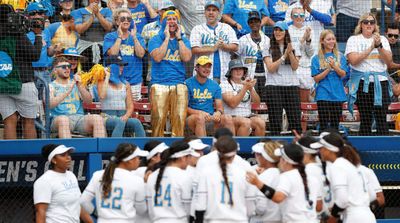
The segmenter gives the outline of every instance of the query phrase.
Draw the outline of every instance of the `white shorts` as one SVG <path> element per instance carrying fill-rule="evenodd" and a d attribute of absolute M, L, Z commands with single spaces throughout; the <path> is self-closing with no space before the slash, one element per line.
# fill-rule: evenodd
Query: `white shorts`
<path fill-rule="evenodd" d="M 134 101 L 138 101 L 141 100 L 141 89 L 142 83 L 140 83 L 138 84 L 129 86 L 131 87 L 132 98 Z"/>
<path fill-rule="evenodd" d="M 16 112 L 18 112 L 21 117 L 32 119 L 36 118 L 38 111 L 38 91 L 34 83 L 34 82 L 22 83 L 22 88 L 20 93 L 15 95 L 9 94 L 10 95 L 4 94 L 0 94 L 0 113 L 3 119 L 7 118 Z"/>
<path fill-rule="evenodd" d="M 80 134 L 86 134 L 85 127 L 85 117 L 87 116 L 80 114 L 76 114 L 72 115 L 66 115 L 67 118 L 68 116 L 69 122 L 69 128 L 71 132 L 76 132 Z M 55 124 L 55 119 L 60 116 L 56 116 L 58 117 L 54 117 L 51 124 L 51 131 L 53 132 L 57 132 L 58 130 L 57 126 Z"/>
<path fill-rule="evenodd" d="M 312 76 L 311 75 L 311 68 L 307 68 L 301 67 L 299 66 L 296 72 L 299 78 L 300 85 L 299 88 L 302 89 L 312 89 L 314 86 L 315 82 Z"/>

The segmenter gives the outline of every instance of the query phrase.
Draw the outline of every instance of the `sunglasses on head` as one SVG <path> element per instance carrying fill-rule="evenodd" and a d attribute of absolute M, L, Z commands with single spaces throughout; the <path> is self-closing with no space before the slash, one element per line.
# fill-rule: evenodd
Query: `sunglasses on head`
<path fill-rule="evenodd" d="M 120 23 L 121 22 L 125 22 L 126 21 L 131 22 L 132 20 L 132 18 L 130 17 L 125 17 L 123 16 L 119 18 Z"/>
<path fill-rule="evenodd" d="M 46 14 L 45 13 L 44 11 L 32 11 L 28 13 L 29 16 L 33 16 L 37 15 L 37 14 L 42 16 Z"/>
<path fill-rule="evenodd" d="M 293 16 L 293 18 L 300 18 L 298 17 L 303 18 L 305 17 L 305 14 L 303 13 L 294 13 Z"/>
<path fill-rule="evenodd" d="M 366 25 L 370 24 L 368 25 L 375 25 L 376 21 L 374 20 L 370 20 L 364 19 L 366 20 L 362 20 L 362 24 Z"/>
<path fill-rule="evenodd" d="M 389 39 L 390 38 L 394 37 L 396 39 L 400 36 L 397 34 L 388 34 Z"/>
<path fill-rule="evenodd" d="M 71 69 L 71 64 L 66 64 L 62 65 L 56 66 L 56 68 L 69 69 Z"/>

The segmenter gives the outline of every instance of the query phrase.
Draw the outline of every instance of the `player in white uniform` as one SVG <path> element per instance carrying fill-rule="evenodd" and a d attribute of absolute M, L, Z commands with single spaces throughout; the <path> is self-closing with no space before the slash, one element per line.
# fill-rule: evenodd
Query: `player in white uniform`
<path fill-rule="evenodd" d="M 282 146 L 281 144 L 275 141 L 269 141 L 267 142 L 261 142 L 253 145 L 252 150 L 255 155 L 258 165 L 258 169 L 264 170 L 258 176 L 260 180 L 265 184 L 275 187 L 278 185 L 280 172 L 277 166 L 278 160 L 279 162 L 279 157 L 275 156 L 274 151 Z M 281 223 L 281 214 L 280 209 L 278 204 L 266 198 L 264 194 L 258 191 L 257 196 L 257 204 L 262 202 L 266 203 L 266 207 L 259 209 L 258 207 L 256 210 L 256 216 L 253 216 L 250 220 L 251 223 Z"/>
<path fill-rule="evenodd" d="M 190 41 L 195 62 L 199 57 L 204 55 L 210 58 L 213 64 L 209 78 L 216 80 L 219 84 L 226 80 L 224 75 L 228 70 L 228 64 L 231 58 L 230 54 L 238 50 L 238 41 L 235 32 L 231 26 L 225 23 L 218 22 L 220 17 L 220 12 L 221 6 L 219 2 L 210 0 L 205 4 L 205 15 L 207 22 L 196 26 L 192 30 L 190 36 Z"/>
<path fill-rule="evenodd" d="M 235 156 L 237 152 L 237 143 L 231 136 L 221 136 L 215 144 L 217 149 L 218 165 L 211 165 L 206 168 L 203 168 L 199 175 L 198 187 L 196 193 L 197 200 L 194 204 L 195 208 L 195 218 L 197 223 L 204 222 L 234 222 L 247 223 L 249 216 L 254 214 L 255 206 L 256 188 L 245 181 L 246 172 L 239 166 L 234 163 Z"/>
<path fill-rule="evenodd" d="M 322 137 L 321 136 L 319 141 L 310 145 L 313 148 L 319 148 L 320 150 L 321 158 L 326 161 L 332 162 L 327 173 L 327 177 L 330 183 L 332 194 L 333 192 L 334 205 L 331 211 L 331 220 L 340 217 L 339 212 L 342 212 L 344 223 L 362 222 L 365 223 L 375 223 L 376 221 L 374 214 L 371 211 L 369 207 L 370 202 L 368 190 L 368 184 L 365 174 L 358 168 L 361 162 L 360 158 L 353 148 L 344 144 L 344 142 L 340 135 L 336 133 L 330 133 Z"/>
<path fill-rule="evenodd" d="M 204 150 L 208 149 L 211 147 L 208 145 L 203 143 L 202 140 L 195 136 L 191 136 L 184 139 L 184 141 L 188 143 L 191 149 L 192 148 L 197 154 L 198 152 L 198 156 L 190 156 L 186 170 L 186 171 L 193 180 L 193 176 L 194 177 L 197 164 L 198 161 L 200 157 L 202 157 L 204 154 Z"/>
<path fill-rule="evenodd" d="M 248 172 L 246 177 L 249 182 L 257 186 L 264 194 L 268 198 L 275 202 L 280 204 L 282 216 L 282 223 L 306 223 L 310 222 L 308 215 L 309 211 L 307 210 L 312 206 L 312 202 L 309 197 L 310 195 L 308 185 L 308 179 L 305 173 L 303 162 L 303 151 L 301 147 L 292 143 L 275 150 L 275 155 L 281 157 L 279 163 L 279 168 L 282 172 L 279 177 L 279 182 L 275 189 L 265 184 L 261 181 L 258 178 L 254 173 Z"/>
<path fill-rule="evenodd" d="M 96 209 L 98 218 L 97 222 L 100 223 L 122 223 L 135 222 L 135 217 L 137 213 L 145 213 L 147 209 L 145 199 L 145 188 L 143 179 L 139 177 L 131 171 L 136 169 L 139 165 L 140 161 L 139 157 L 145 157 L 148 153 L 145 151 L 139 149 L 136 145 L 125 143 L 118 144 L 118 146 L 108 165 L 105 170 L 96 171 L 82 195 L 80 200 L 82 207 L 86 209 L 90 214 L 94 209 L 92 202 L 94 198 L 96 202 Z"/>
<path fill-rule="evenodd" d="M 65 145 L 47 144 L 42 149 L 42 155 L 50 164 L 50 169 L 44 173 L 41 177 L 36 180 L 33 187 L 33 200 L 35 205 L 36 223 L 55 223 L 59 222 L 72 223 L 80 223 L 79 219 L 85 222 L 92 222 L 92 220 L 86 211 L 80 209 L 79 198 L 81 194 L 76 176 L 69 169 L 71 165 L 71 158 L 70 153 L 75 149 L 72 147 L 66 147 Z"/>
<path fill-rule="evenodd" d="M 159 164 L 159 169 L 154 172 L 149 176 L 146 187 L 146 197 L 148 205 L 150 218 L 155 223 L 184 223 L 188 222 L 192 195 L 191 193 L 192 189 L 191 180 L 185 170 L 188 164 L 189 156 L 196 156 L 198 155 L 185 141 L 175 141 L 163 155 L 163 159 Z"/>

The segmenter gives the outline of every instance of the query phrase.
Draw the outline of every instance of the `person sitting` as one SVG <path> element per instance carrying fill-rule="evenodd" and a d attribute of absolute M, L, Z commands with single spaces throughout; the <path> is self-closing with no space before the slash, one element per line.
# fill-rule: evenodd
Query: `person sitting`
<path fill-rule="evenodd" d="M 220 127 L 228 127 L 232 132 L 236 132 L 230 115 L 224 115 L 222 101 L 221 88 L 215 81 L 208 78 L 211 72 L 212 62 L 207 56 L 202 56 L 197 59 L 195 68 L 196 72 L 196 75 L 186 80 L 185 83 L 188 89 L 188 113 L 187 124 L 190 129 L 194 132 L 196 136 L 201 137 L 206 136 L 206 123 L 213 123 L 215 128 Z M 214 102 L 216 110 L 214 110 Z"/>
<path fill-rule="evenodd" d="M 230 61 L 229 65 L 229 69 L 226 75 L 227 81 L 221 84 L 223 102 L 225 113 L 233 116 L 233 121 L 236 131 L 236 135 L 241 136 L 249 136 L 253 128 L 256 136 L 265 136 L 265 121 L 259 117 L 251 114 L 251 102 L 260 103 L 260 98 L 255 89 L 256 80 L 246 76 L 248 70 L 240 59 L 235 59 Z"/>
<path fill-rule="evenodd" d="M 53 64 L 53 73 L 56 79 L 50 83 L 50 115 L 53 119 L 51 125 L 51 131 L 58 131 L 58 138 L 71 138 L 71 131 L 76 131 L 80 134 L 92 133 L 94 137 L 105 137 L 105 130 L 102 117 L 99 115 L 84 115 L 83 109 L 82 100 L 87 103 L 92 103 L 92 97 L 88 90 L 80 83 L 81 81 L 79 74 L 74 75 L 73 79 L 70 78 L 71 65 L 65 57 L 57 57 Z"/>
<path fill-rule="evenodd" d="M 133 133 L 137 137 L 146 137 L 143 126 L 139 120 L 135 118 L 130 118 L 134 110 L 130 84 L 121 78 L 122 71 L 127 63 L 123 62 L 122 58 L 118 56 L 108 56 L 105 61 L 106 65 L 110 68 L 110 72 L 106 72 L 105 80 L 99 80 L 98 85 L 98 93 L 101 103 L 103 112 L 105 117 L 106 129 L 108 131 L 113 131 L 111 137 L 122 137 L 126 133 Z"/>

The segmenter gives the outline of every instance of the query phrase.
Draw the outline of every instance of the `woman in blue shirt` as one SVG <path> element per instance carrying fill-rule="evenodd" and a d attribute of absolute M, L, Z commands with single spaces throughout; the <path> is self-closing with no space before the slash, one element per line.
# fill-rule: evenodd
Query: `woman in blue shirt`
<path fill-rule="evenodd" d="M 317 84 L 315 100 L 317 101 L 320 124 L 320 130 L 322 131 L 328 128 L 328 122 L 331 128 L 338 129 L 341 113 L 342 115 L 342 105 L 345 100 L 346 102 L 346 96 L 343 85 L 342 78 L 345 77 L 348 70 L 347 62 L 345 56 L 338 51 L 335 34 L 330 30 L 323 30 L 320 37 L 318 54 L 313 57 L 311 62 L 312 66 L 312 76 Z"/>

